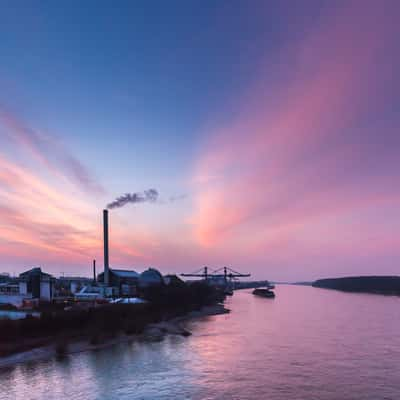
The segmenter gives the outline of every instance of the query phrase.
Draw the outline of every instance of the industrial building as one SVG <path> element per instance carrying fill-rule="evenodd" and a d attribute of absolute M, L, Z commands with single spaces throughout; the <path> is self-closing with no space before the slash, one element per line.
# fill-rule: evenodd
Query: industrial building
<path fill-rule="evenodd" d="M 127 298 L 131 303 L 142 290 L 151 286 L 166 285 L 177 282 L 183 282 L 175 275 L 169 275 L 165 277 L 155 268 L 149 268 L 141 273 L 131 270 L 110 268 L 109 263 L 108 210 L 103 210 L 104 258 L 104 271 L 96 276 L 95 259 L 93 263 L 93 278 L 81 277 L 61 277 L 57 279 L 51 275 L 42 271 L 40 267 L 33 268 L 20 274 L 17 279 L 5 274 L 0 275 L 0 303 L 12 304 L 19 307 L 27 303 L 32 305 L 42 301 L 61 301 L 74 299 L 78 301 L 108 301 L 107 298 Z"/>
<path fill-rule="evenodd" d="M 111 289 L 112 295 L 123 296 L 134 296 L 138 294 L 138 289 L 156 285 L 164 285 L 164 280 L 162 274 L 157 270 L 153 268 L 150 268 L 140 274 L 135 271 L 110 268 L 109 263 L 109 234 L 108 229 L 109 225 L 108 214 L 108 210 L 104 209 L 103 212 L 103 230 L 104 260 L 104 272 L 99 274 L 97 278 L 97 282 L 107 288 Z"/>
<path fill-rule="evenodd" d="M 65 296 L 72 295 L 78 292 L 88 285 L 92 285 L 94 280 L 90 278 L 85 277 L 73 276 L 62 276 L 56 280 L 55 287 L 57 296 Z"/>
<path fill-rule="evenodd" d="M 20 306 L 27 300 L 32 301 L 32 300 L 43 301 L 51 301 L 54 296 L 54 290 L 55 278 L 49 274 L 42 272 L 41 268 L 37 267 L 20 274 L 18 278 L 14 278 L 7 282 L 0 284 L 0 303 L 5 303 Z"/>
<path fill-rule="evenodd" d="M 156 286 L 165 284 L 164 279 L 162 275 L 158 270 L 153 268 L 149 268 L 139 275 L 139 287 L 144 288 L 151 286 Z"/>
<path fill-rule="evenodd" d="M 53 298 L 54 292 L 54 288 L 55 278 L 49 274 L 42 272 L 41 268 L 37 267 L 20 274 L 19 277 L 20 290 L 20 294 L 24 295 L 31 298 L 49 301 Z"/>
<path fill-rule="evenodd" d="M 140 274 L 135 271 L 124 270 L 118 269 L 113 269 L 109 268 L 108 273 L 108 286 L 118 289 L 118 295 L 134 296 L 137 294 L 137 290 Z M 97 280 L 99 284 L 104 284 L 105 280 L 105 272 L 98 274 Z"/>
<path fill-rule="evenodd" d="M 163 280 L 166 286 L 167 285 L 185 285 L 185 282 L 176 275 L 174 274 L 163 275 Z"/>
<path fill-rule="evenodd" d="M 2 283 L 6 283 L 10 281 L 11 279 L 10 274 L 8 273 L 0 273 L 0 284 Z"/>

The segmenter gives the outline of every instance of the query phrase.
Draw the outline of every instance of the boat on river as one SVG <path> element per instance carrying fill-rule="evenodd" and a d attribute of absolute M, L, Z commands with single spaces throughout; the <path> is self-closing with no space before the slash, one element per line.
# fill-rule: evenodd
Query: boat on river
<path fill-rule="evenodd" d="M 269 298 L 273 298 L 275 297 L 275 293 L 269 288 L 257 288 L 252 291 L 253 295 L 256 295 L 262 297 Z"/>

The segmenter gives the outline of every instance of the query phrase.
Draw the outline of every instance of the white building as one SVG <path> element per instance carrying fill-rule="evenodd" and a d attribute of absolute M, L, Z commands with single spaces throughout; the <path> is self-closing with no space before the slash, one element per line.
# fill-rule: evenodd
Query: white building
<path fill-rule="evenodd" d="M 0 304 L 11 304 L 18 307 L 22 306 L 23 300 L 27 297 L 25 294 L 21 294 L 20 289 L 21 284 L 15 281 L 5 283 L 0 283 Z"/>
<path fill-rule="evenodd" d="M 18 279 L 19 283 L 19 288 L 20 294 L 28 298 L 37 299 L 44 301 L 49 301 L 53 299 L 54 293 L 54 285 L 55 279 L 49 274 L 42 272 L 41 268 L 37 267 L 20 274 Z"/>

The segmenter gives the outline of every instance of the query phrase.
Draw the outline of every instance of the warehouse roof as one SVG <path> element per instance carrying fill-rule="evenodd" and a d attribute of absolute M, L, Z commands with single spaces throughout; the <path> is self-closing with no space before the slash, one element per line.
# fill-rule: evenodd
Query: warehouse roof
<path fill-rule="evenodd" d="M 110 272 L 114 274 L 119 277 L 124 278 L 139 278 L 139 274 L 137 272 L 133 271 L 116 269 L 110 269 Z"/>

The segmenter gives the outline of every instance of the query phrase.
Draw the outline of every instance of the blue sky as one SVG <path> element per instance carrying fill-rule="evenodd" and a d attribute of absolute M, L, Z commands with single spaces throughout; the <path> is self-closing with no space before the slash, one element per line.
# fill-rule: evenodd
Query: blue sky
<path fill-rule="evenodd" d="M 3 223 L 0 239 L 6 247 L 3 269 L 22 270 L 27 263 L 37 263 L 56 271 L 59 260 L 75 273 L 93 257 L 101 256 L 101 238 L 97 231 L 99 210 L 121 193 L 157 188 L 161 197 L 186 195 L 185 199 L 169 204 L 133 206 L 114 212 L 115 242 L 121 245 L 114 263 L 143 267 L 149 264 L 167 268 L 196 267 L 205 263 L 252 267 L 256 274 L 280 278 L 314 276 L 337 272 L 333 266 L 323 267 L 323 259 L 334 252 L 351 273 L 360 271 L 365 259 L 357 255 L 370 239 L 354 235 L 360 249 L 349 253 L 342 243 L 329 246 L 316 257 L 317 238 L 309 232 L 319 232 L 324 219 L 343 221 L 334 231 L 339 237 L 358 213 L 349 187 L 361 187 L 359 200 L 375 198 L 367 206 L 363 232 L 377 232 L 376 210 L 383 202 L 390 211 L 379 217 L 383 246 L 389 246 L 384 263 L 387 273 L 393 270 L 390 259 L 397 258 L 396 243 L 388 244 L 393 228 L 389 220 L 396 215 L 397 193 L 391 192 L 397 169 L 398 119 L 394 105 L 399 98 L 396 47 L 398 6 L 395 1 L 386 0 L 380 5 L 370 1 L 217 1 L 120 2 L 92 1 L 63 3 L 47 1 L 1 2 L 0 25 L 0 112 L 1 153 L 8 171 L 0 185 L 3 195 L 2 205 L 17 218 Z M 299 199 L 296 182 L 319 182 L 310 172 L 321 171 L 321 181 L 333 181 L 331 189 L 340 205 L 345 197 L 346 211 L 332 210 L 331 204 L 319 203 L 321 186 L 313 187 Z M 287 216 L 299 208 L 297 201 L 308 201 L 309 192 L 322 216 L 312 217 L 300 229 L 296 212 L 291 221 L 277 222 L 279 209 L 288 204 Z M 73 236 L 61 244 L 67 253 L 42 241 L 32 241 L 40 214 L 46 222 L 39 235 L 50 225 L 61 236 L 64 228 Z M 28 196 L 40 187 L 43 196 L 53 191 L 61 193 L 63 200 L 53 198 L 54 214 L 41 215 Z M 11 174 L 24 174 L 24 183 L 38 179 L 36 188 L 26 186 L 10 187 Z M 350 145 L 359 156 L 357 162 L 345 157 Z M 31 222 L 29 226 L 15 224 L 19 214 Z M 294 259 L 282 259 L 280 252 L 298 254 Z M 105 189 L 94 193 L 82 186 L 87 185 Z M 349 173 L 343 177 L 341 165 L 351 165 Z M 71 232 L 72 219 L 83 229 Z M 42 260 L 39 249 L 47 249 L 49 256 Z M 11 207 L 10 201 L 17 196 L 20 204 Z M 265 256 L 263 250 L 272 247 L 272 256 Z M 299 257 L 303 260 L 301 268 L 293 266 Z M 326 170 L 328 159 L 338 160 Z M 27 256 L 12 256 L 16 249 Z M 332 102 L 330 109 L 321 104 Z M 140 256 L 129 252 L 132 247 Z"/>

